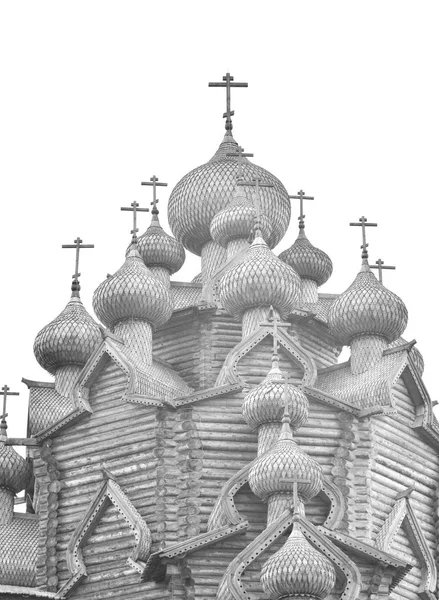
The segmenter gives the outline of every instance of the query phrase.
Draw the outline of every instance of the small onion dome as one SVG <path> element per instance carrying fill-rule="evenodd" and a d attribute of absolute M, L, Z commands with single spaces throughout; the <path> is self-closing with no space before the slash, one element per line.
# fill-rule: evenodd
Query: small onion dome
<path fill-rule="evenodd" d="M 124 264 L 113 276 L 108 278 L 101 283 L 96 290 L 93 297 L 93 307 L 99 319 L 109 328 L 121 321 L 128 319 L 137 319 L 150 322 L 154 327 L 158 327 L 164 323 L 170 318 L 173 308 L 172 300 L 169 292 L 161 281 L 154 277 L 144 263 L 136 247 L 136 243 L 132 243 L 128 250 Z"/>
<path fill-rule="evenodd" d="M 0 488 L 6 488 L 12 491 L 16 494 L 26 488 L 31 476 L 31 468 L 29 463 L 22 457 L 10 446 L 5 444 L 4 439 L 0 443 Z"/>
<path fill-rule="evenodd" d="M 329 559 L 311 545 L 295 524 L 287 541 L 281 549 L 269 558 L 262 568 L 260 580 L 264 591 L 271 599 L 276 600 L 282 598 L 289 599 L 295 597 L 300 598 L 305 597 L 309 599 L 324 599 L 334 586 L 336 579 L 335 569 Z"/>
<path fill-rule="evenodd" d="M 50 373 L 55 374 L 58 367 L 69 365 L 84 366 L 95 349 L 102 340 L 102 336 L 98 325 L 85 309 L 79 296 L 79 285 L 76 280 L 72 287 L 73 292 L 70 301 L 60 314 L 37 334 L 34 344 L 34 354 L 39 364 Z"/>
<path fill-rule="evenodd" d="M 168 270 L 171 275 L 176 272 L 184 265 L 185 255 L 184 247 L 174 238 L 166 233 L 160 225 L 158 217 L 158 211 L 153 209 L 151 223 L 146 232 L 138 238 L 138 251 L 148 268 L 149 267 L 162 267 Z"/>
<path fill-rule="evenodd" d="M 273 422 L 281 422 L 284 413 L 285 399 L 285 382 L 279 367 L 277 355 L 274 355 L 272 361 L 272 367 L 264 381 L 257 386 L 248 393 L 245 398 L 242 410 L 244 420 L 251 428 L 255 430 L 262 424 Z M 308 415 L 308 401 L 306 396 L 300 389 L 288 383 L 290 418 L 291 429 L 296 430 L 306 422 Z"/>
<path fill-rule="evenodd" d="M 227 271 L 220 282 L 220 299 L 226 310 L 233 315 L 238 316 L 244 313 L 247 309 L 264 305 L 272 306 L 284 316 L 288 315 L 298 302 L 300 291 L 300 279 L 295 271 L 275 256 L 261 237 L 257 236 L 242 260 Z"/>
<path fill-rule="evenodd" d="M 279 255 L 279 259 L 294 268 L 301 277 L 316 281 L 317 285 L 321 286 L 328 280 L 332 273 L 333 269 L 332 261 L 326 253 L 312 245 L 306 236 L 303 230 L 301 230 L 296 240 L 292 246 Z"/>
<path fill-rule="evenodd" d="M 249 483 L 253 493 L 265 501 L 272 495 L 281 492 L 293 492 L 293 483 L 281 480 L 304 479 L 308 482 L 297 482 L 297 492 L 299 497 L 304 500 L 309 500 L 318 494 L 323 486 L 323 480 L 322 467 L 299 447 L 293 439 L 289 423 L 289 418 L 284 417 L 283 421 L 282 432 L 278 440 L 267 453 L 261 455 L 254 464 L 249 473 Z"/>
<path fill-rule="evenodd" d="M 368 334 L 384 337 L 389 343 L 400 337 L 406 327 L 408 318 L 406 306 L 400 298 L 381 284 L 372 272 L 366 260 L 364 260 L 360 271 L 351 286 L 332 303 L 328 315 L 328 321 L 331 333 L 341 341 L 348 344 L 355 336 Z"/>
<path fill-rule="evenodd" d="M 211 239 L 210 226 L 215 215 L 229 204 L 235 189 L 239 163 L 237 157 L 228 157 L 226 153 L 237 153 L 238 145 L 231 134 L 227 132 L 216 153 L 210 161 L 196 168 L 183 177 L 174 188 L 168 201 L 168 221 L 175 236 L 189 251 L 201 256 L 201 249 Z M 268 244 L 273 248 L 283 237 L 289 224 L 291 212 L 290 202 L 287 191 L 281 182 L 269 172 L 243 158 L 242 163 L 242 175 L 246 181 L 256 177 L 275 186 L 261 190 L 261 212 L 270 215 L 272 229 Z"/>
<path fill-rule="evenodd" d="M 241 187 L 237 187 L 232 200 L 227 206 L 216 214 L 211 223 L 210 230 L 212 239 L 225 248 L 230 240 L 237 239 L 247 238 L 252 234 L 255 220 L 255 209 L 253 204 L 248 200 L 245 192 Z M 260 223 L 263 239 L 269 239 L 271 232 L 271 224 L 266 215 L 261 215 Z"/>

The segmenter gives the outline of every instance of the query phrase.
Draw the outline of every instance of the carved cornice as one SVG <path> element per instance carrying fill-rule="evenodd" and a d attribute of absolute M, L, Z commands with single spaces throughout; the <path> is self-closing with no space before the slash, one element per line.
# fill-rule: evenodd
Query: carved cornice
<path fill-rule="evenodd" d="M 66 555 L 68 567 L 71 573 L 71 577 L 57 593 L 56 598 L 65 598 L 70 592 L 75 587 L 86 577 L 87 573 L 82 553 L 82 549 L 95 529 L 103 514 L 112 503 L 118 511 L 122 515 L 132 531 L 135 539 L 135 544 L 131 556 L 127 558 L 127 562 L 139 572 L 143 572 L 143 566 L 137 561 L 147 561 L 151 545 L 151 533 L 146 523 L 120 487 L 110 472 L 104 468 L 103 473 L 105 481 L 96 495 L 83 518 L 76 528 L 69 542 Z"/>
<path fill-rule="evenodd" d="M 163 550 L 151 554 L 142 573 L 142 581 L 146 582 L 152 580 L 159 581 L 163 579 L 165 575 L 162 562 L 163 559 L 175 559 L 195 551 L 209 546 L 217 542 L 239 534 L 245 533 L 249 525 L 248 521 L 243 521 L 233 526 L 226 526 L 201 534 L 186 541 L 175 544 Z"/>

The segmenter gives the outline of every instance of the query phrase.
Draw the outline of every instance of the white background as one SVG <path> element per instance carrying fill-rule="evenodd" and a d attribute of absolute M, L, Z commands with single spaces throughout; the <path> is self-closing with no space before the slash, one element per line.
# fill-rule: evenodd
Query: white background
<path fill-rule="evenodd" d="M 312 242 L 326 251 L 334 262 L 334 274 L 321 291 L 340 293 L 353 281 L 360 264 L 361 229 L 347 226 L 363 214 L 380 227 L 367 231 L 372 264 L 379 257 L 398 269 L 384 274 L 384 283 L 403 298 L 409 310 L 408 340 L 415 338 L 426 362 L 425 381 L 433 399 L 439 398 L 439 384 L 436 377 L 438 324 L 436 299 L 439 108 L 438 77 L 439 42 L 437 2 L 373 1 L 364 2 L 314 1 L 152 2 L 59 1 L 3 2 L 0 9 L 0 212 L 1 308 L 0 381 L 22 394 L 9 402 L 10 436 L 26 435 L 27 390 L 20 377 L 46 381 L 51 379 L 34 360 L 32 346 L 36 333 L 63 309 L 69 298 L 75 251 L 61 250 L 61 244 L 70 243 L 79 235 L 97 248 L 81 253 L 82 299 L 91 312 L 91 294 L 108 272 L 112 273 L 122 264 L 131 229 L 130 217 L 119 209 L 135 200 L 146 206 L 152 194 L 139 183 L 154 174 L 171 185 L 159 193 L 162 225 L 167 226 L 165 204 L 173 185 L 189 170 L 207 161 L 219 146 L 224 130 L 225 90 L 207 88 L 208 81 L 219 81 L 228 70 L 239 81 L 249 81 L 249 89 L 231 90 L 235 140 L 255 155 L 254 161 L 279 177 L 292 195 L 302 188 L 317 200 L 306 204 L 307 233 Z M 199 270 L 199 259 L 191 257 L 175 279 L 190 280 Z M 275 252 L 290 246 L 296 236 L 298 205 L 293 206 L 292 227 Z M 139 216 L 141 232 L 147 227 L 149 216 Z"/>

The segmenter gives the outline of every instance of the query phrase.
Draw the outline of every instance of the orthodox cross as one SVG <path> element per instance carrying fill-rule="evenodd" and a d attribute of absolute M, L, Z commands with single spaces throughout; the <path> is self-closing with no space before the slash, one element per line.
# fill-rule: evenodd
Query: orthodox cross
<path fill-rule="evenodd" d="M 230 91 L 232 87 L 248 87 L 248 83 L 242 83 L 234 82 L 234 77 L 229 74 L 231 73 L 226 73 L 222 82 L 211 82 L 207 85 L 210 87 L 226 87 L 226 111 L 223 115 L 223 118 L 226 118 L 226 123 L 225 127 L 227 131 L 231 131 L 233 127 L 231 117 L 234 116 L 234 111 L 231 111 L 230 100 Z"/>
<path fill-rule="evenodd" d="M 260 233 L 261 225 L 261 213 L 260 204 L 259 189 L 262 187 L 273 188 L 274 184 L 263 182 L 260 178 L 256 177 L 249 181 L 241 180 L 237 182 L 238 185 L 245 186 L 251 186 L 255 187 L 255 197 L 254 204 L 255 208 L 256 216 L 255 230 Z"/>
<path fill-rule="evenodd" d="M 383 261 L 379 258 L 376 262 L 376 265 L 371 265 L 370 269 L 378 269 L 379 275 L 379 279 L 380 283 L 383 283 L 382 272 L 382 270 L 386 269 L 390 270 L 394 270 L 397 268 L 394 266 L 389 266 L 385 265 Z"/>
<path fill-rule="evenodd" d="M 261 323 L 261 326 L 269 327 L 273 329 L 273 334 L 272 332 L 273 340 L 273 353 L 277 354 L 278 344 L 279 346 L 278 333 L 278 327 L 284 327 L 288 328 L 290 323 L 284 323 L 280 322 L 280 318 L 275 311 L 273 306 L 270 307 L 267 317 L 267 322 Z"/>
<path fill-rule="evenodd" d="M 293 195 L 288 197 L 291 199 L 299 199 L 300 201 L 300 216 L 298 217 L 299 223 L 299 229 L 304 229 L 305 227 L 304 222 L 305 214 L 303 214 L 303 201 L 306 200 L 314 200 L 314 197 L 306 196 L 304 191 L 300 190 L 297 195 Z"/>
<path fill-rule="evenodd" d="M 240 146 L 239 145 L 236 152 L 231 152 L 226 154 L 227 157 L 238 157 L 238 173 L 237 180 L 239 180 L 243 178 L 242 164 L 243 164 L 242 158 L 252 157 L 255 156 L 251 153 L 244 153 L 244 149 Z"/>
<path fill-rule="evenodd" d="M 366 242 L 366 227 L 377 227 L 377 223 L 368 223 L 366 218 L 363 216 L 359 218 L 359 222 L 355 223 L 350 223 L 350 226 L 358 226 L 362 227 L 362 237 L 363 243 L 360 247 L 362 248 L 362 256 L 363 260 L 368 258 L 368 254 L 367 249 L 368 245 Z"/>
<path fill-rule="evenodd" d="M 142 182 L 141 185 L 150 186 L 154 187 L 153 188 L 153 200 L 151 203 L 152 207 L 153 205 L 152 213 L 154 214 L 158 214 L 157 204 L 159 200 L 156 197 L 156 187 L 159 186 L 167 186 L 168 184 L 163 182 L 159 182 L 159 179 L 154 175 L 150 178 L 150 182 Z"/>
<path fill-rule="evenodd" d="M 137 241 L 137 235 L 136 235 L 139 230 L 137 227 L 137 212 L 149 212 L 149 208 L 139 208 L 139 205 L 135 200 L 131 205 L 130 207 L 121 207 L 121 211 L 129 211 L 133 212 L 133 228 L 131 232 L 133 236 L 133 241 Z"/>
<path fill-rule="evenodd" d="M 298 510 L 299 505 L 298 488 L 298 483 L 310 483 L 310 479 L 305 478 L 303 477 L 299 477 L 295 472 L 291 478 L 284 478 L 280 479 L 280 483 L 293 484 L 293 506 L 295 514 Z"/>
<path fill-rule="evenodd" d="M 7 415 L 8 417 L 8 413 L 6 411 L 7 396 L 17 396 L 20 394 L 17 392 L 9 392 L 10 388 L 6 385 L 5 384 L 1 390 L 3 393 L 3 411 L 1 417 L 1 430 L 6 431 L 7 427 L 6 420 Z"/>
<path fill-rule="evenodd" d="M 82 240 L 78 237 L 77 237 L 73 245 L 62 245 L 62 248 L 72 249 L 76 249 L 75 272 L 72 279 L 77 280 L 80 275 L 79 270 L 79 257 L 80 249 L 89 248 L 94 248 L 94 244 L 82 244 Z"/>

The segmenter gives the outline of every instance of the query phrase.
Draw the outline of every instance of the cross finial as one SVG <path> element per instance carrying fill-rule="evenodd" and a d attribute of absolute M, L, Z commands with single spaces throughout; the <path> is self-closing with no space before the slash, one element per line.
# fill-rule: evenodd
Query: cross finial
<path fill-rule="evenodd" d="M 303 477 L 299 477 L 298 473 L 293 473 L 292 477 L 288 478 L 281 478 L 279 483 L 293 484 L 293 506 L 294 514 L 297 514 L 299 511 L 299 506 L 300 504 L 298 492 L 298 483 L 310 483 L 310 479 Z"/>
<path fill-rule="evenodd" d="M 380 283 L 383 283 L 382 272 L 385 269 L 390 270 L 394 270 L 397 268 L 394 266 L 389 266 L 385 265 L 382 259 L 378 259 L 375 265 L 371 265 L 370 268 L 373 269 L 378 269 L 379 275 L 379 279 Z"/>
<path fill-rule="evenodd" d="M 153 202 L 152 200 L 151 204 L 153 206 L 152 213 L 153 214 L 158 214 L 157 204 L 159 200 L 156 197 L 156 188 L 159 186 L 167 186 L 168 184 L 163 182 L 159 182 L 159 179 L 154 175 L 150 178 L 150 182 L 141 182 L 141 185 L 148 186 L 152 186 L 153 188 Z"/>
<path fill-rule="evenodd" d="M 305 226 L 304 221 L 305 215 L 303 212 L 303 201 L 306 200 L 314 200 L 314 197 L 306 196 L 304 191 L 300 190 L 296 195 L 289 196 L 290 199 L 299 199 L 300 201 L 300 216 L 298 217 L 299 223 L 299 229 L 302 230 L 306 227 Z"/>
<path fill-rule="evenodd" d="M 251 153 L 244 153 L 244 148 L 240 147 L 239 145 L 236 152 L 231 152 L 226 154 L 227 157 L 238 157 L 238 168 L 237 181 L 241 180 L 243 177 L 243 172 L 242 167 L 243 163 L 242 158 L 252 157 L 255 156 Z"/>
<path fill-rule="evenodd" d="M 81 274 L 79 271 L 79 257 L 80 249 L 89 248 L 94 248 L 94 244 L 82 244 L 82 240 L 78 237 L 74 241 L 74 245 L 62 245 L 62 248 L 72 249 L 76 249 L 75 268 L 75 272 L 73 276 L 72 289 L 73 292 L 80 292 L 79 278 Z"/>
<path fill-rule="evenodd" d="M 350 223 L 350 226 L 358 226 L 362 227 L 362 238 L 363 242 L 361 246 L 362 250 L 362 259 L 367 261 L 368 257 L 368 253 L 367 249 L 368 245 L 366 242 L 366 227 L 377 227 L 377 223 L 368 223 L 366 218 L 363 216 L 359 218 L 359 222 L 355 223 Z"/>
<path fill-rule="evenodd" d="M 263 182 L 261 178 L 256 177 L 249 181 L 239 180 L 236 185 L 247 186 L 251 186 L 255 187 L 254 204 L 256 216 L 255 223 L 255 235 L 261 235 L 261 213 L 260 202 L 259 189 L 262 187 L 274 187 L 274 184 L 265 182 Z"/>
<path fill-rule="evenodd" d="M 133 212 L 133 228 L 131 231 L 132 237 L 132 241 L 135 242 L 137 241 L 137 235 L 136 235 L 139 230 L 137 227 L 137 212 L 149 212 L 149 208 L 140 208 L 138 203 L 135 201 L 131 203 L 130 207 L 121 207 L 121 211 L 128 211 Z"/>
<path fill-rule="evenodd" d="M 19 394 L 18 392 L 14 392 L 8 391 L 11 389 L 5 384 L 1 389 L 3 396 L 3 411 L 1 416 L 0 429 L 0 435 L 6 435 L 7 426 L 6 419 L 8 415 L 6 411 L 7 396 L 18 396 Z"/>
<path fill-rule="evenodd" d="M 226 73 L 222 82 L 211 82 L 207 85 L 210 87 L 226 87 L 226 111 L 223 115 L 223 118 L 226 118 L 226 126 L 225 124 L 226 131 L 231 131 L 233 127 L 231 117 L 234 116 L 234 111 L 231 111 L 230 93 L 231 87 L 248 87 L 248 83 L 242 83 L 234 82 L 234 77 L 229 74 L 231 73 Z"/>

